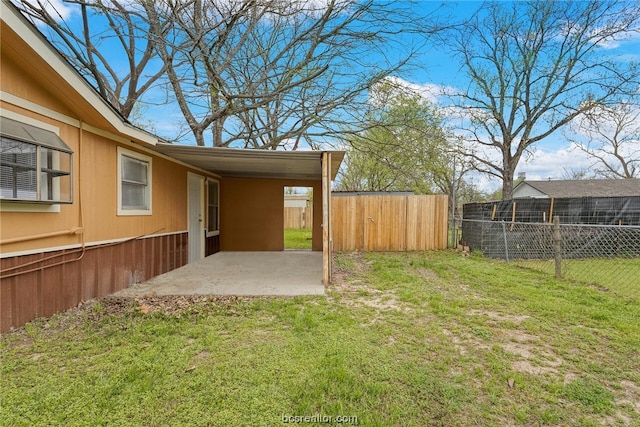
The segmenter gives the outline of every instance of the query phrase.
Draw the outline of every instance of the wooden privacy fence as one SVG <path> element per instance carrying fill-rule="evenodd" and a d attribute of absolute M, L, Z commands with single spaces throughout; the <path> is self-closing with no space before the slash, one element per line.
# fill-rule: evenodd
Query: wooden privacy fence
<path fill-rule="evenodd" d="M 313 209 L 312 205 L 307 207 L 284 207 L 284 228 L 293 228 L 297 229 L 308 228 L 308 229 L 312 228 L 313 220 Z"/>
<path fill-rule="evenodd" d="M 333 196 L 331 202 L 333 249 L 337 251 L 401 251 L 447 249 L 448 215 L 448 197 L 444 195 L 370 195 L 358 195 L 356 196 Z"/>

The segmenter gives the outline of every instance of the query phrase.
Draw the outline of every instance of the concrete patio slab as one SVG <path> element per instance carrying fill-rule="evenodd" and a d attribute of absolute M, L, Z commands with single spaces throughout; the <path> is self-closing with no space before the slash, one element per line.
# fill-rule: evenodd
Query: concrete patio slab
<path fill-rule="evenodd" d="M 325 290 L 322 281 L 322 252 L 314 251 L 283 251 L 281 252 L 220 252 L 156 277 L 148 281 L 134 285 L 115 294 L 119 296 L 128 296 L 133 297 L 151 294 L 162 295 L 226 295 L 249 296 L 279 296 L 324 295 Z"/>

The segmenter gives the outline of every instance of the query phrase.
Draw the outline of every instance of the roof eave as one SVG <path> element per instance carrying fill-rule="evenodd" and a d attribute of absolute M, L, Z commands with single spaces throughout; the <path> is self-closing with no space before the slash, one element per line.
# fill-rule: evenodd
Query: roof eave
<path fill-rule="evenodd" d="M 62 56 L 22 14 L 13 6 L 2 0 L 0 7 L 0 16 L 3 22 L 22 39 L 65 81 L 82 97 L 91 102 L 92 106 L 120 133 L 131 139 L 151 145 L 156 145 L 159 141 L 158 137 L 134 126 L 128 122 L 104 99 L 96 91 Z"/>
<path fill-rule="evenodd" d="M 332 157 L 331 168 L 331 179 L 334 180 L 344 156 L 344 151 L 282 151 L 251 149 L 241 149 L 177 145 L 160 143 L 155 146 L 154 150 L 212 173 L 225 177 L 276 179 L 303 180 L 320 180 L 322 176 L 321 164 L 322 153 L 331 153 Z"/>

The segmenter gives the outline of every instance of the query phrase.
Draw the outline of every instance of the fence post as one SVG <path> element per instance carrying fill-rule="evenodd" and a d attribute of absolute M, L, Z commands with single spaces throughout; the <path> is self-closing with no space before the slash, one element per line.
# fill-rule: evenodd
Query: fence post
<path fill-rule="evenodd" d="M 562 260 L 562 240 L 560 230 L 560 219 L 558 215 L 553 218 L 553 246 L 554 250 L 555 270 L 555 278 L 560 279 L 562 276 L 561 264 Z"/>
<path fill-rule="evenodd" d="M 506 224 L 503 220 L 502 223 L 503 237 L 504 241 L 505 253 L 506 262 L 509 262 L 509 255 L 507 238 L 506 229 Z"/>

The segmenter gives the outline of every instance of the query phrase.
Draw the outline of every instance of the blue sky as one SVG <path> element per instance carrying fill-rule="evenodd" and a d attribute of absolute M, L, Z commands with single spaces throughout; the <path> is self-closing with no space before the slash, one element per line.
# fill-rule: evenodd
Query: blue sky
<path fill-rule="evenodd" d="M 573 134 L 566 128 L 556 132 L 546 139 L 535 145 L 529 154 L 523 157 L 516 172 L 516 176 L 520 173 L 525 173 L 527 178 L 531 180 L 558 179 L 566 178 L 572 171 L 587 170 L 594 162 L 585 154 L 570 143 L 570 138 L 580 138 L 580 135 Z M 458 63 L 442 50 L 430 49 L 420 58 L 425 66 L 408 75 L 403 77 L 410 86 L 418 90 L 423 90 L 429 94 L 436 94 L 440 90 L 454 91 L 463 90 L 467 87 L 469 82 L 464 70 L 460 69 Z M 605 54 L 614 55 L 621 61 L 629 61 L 640 62 L 640 34 L 634 33 L 621 40 L 602 46 Z M 481 6 L 483 2 L 475 1 L 463 1 L 461 2 L 445 2 L 445 9 L 460 19 L 469 16 Z M 486 176 L 475 176 L 474 180 L 483 190 L 490 191 L 498 188 L 502 185 L 497 179 Z M 446 102 L 441 97 L 429 96 L 433 103 L 442 105 Z M 435 2 L 428 2 L 431 7 Z"/>
<path fill-rule="evenodd" d="M 516 173 L 525 171 L 528 179 L 559 179 L 574 170 L 586 169 L 592 163 L 585 155 L 571 146 L 566 135 L 562 132 L 556 132 L 547 139 L 537 144 L 530 154 L 522 160 Z M 444 105 L 444 99 L 434 95 L 445 87 L 454 90 L 464 90 L 469 83 L 463 71 L 444 51 L 428 46 L 421 53 L 418 66 L 409 73 L 398 77 L 408 85 L 424 93 L 437 105 Z M 147 119 L 155 124 L 155 132 L 161 135 L 176 135 L 176 124 L 184 121 L 177 107 L 166 106 L 159 108 L 150 106 L 141 111 Z M 604 47 L 608 52 L 620 55 L 627 60 L 640 61 L 640 38 L 637 34 Z M 461 1 L 457 2 L 445 1 L 441 11 L 458 19 L 469 16 L 483 3 L 476 1 Z M 482 176 L 477 178 L 477 182 L 486 192 L 499 188 L 499 181 Z M 425 1 L 417 4 L 416 14 L 421 15 L 441 5 L 439 1 Z M 74 9 L 55 6 L 67 22 L 72 24 L 80 19 L 71 11 Z M 163 94 L 156 94 L 160 99 Z M 114 57 L 114 63 L 118 62 Z"/>

